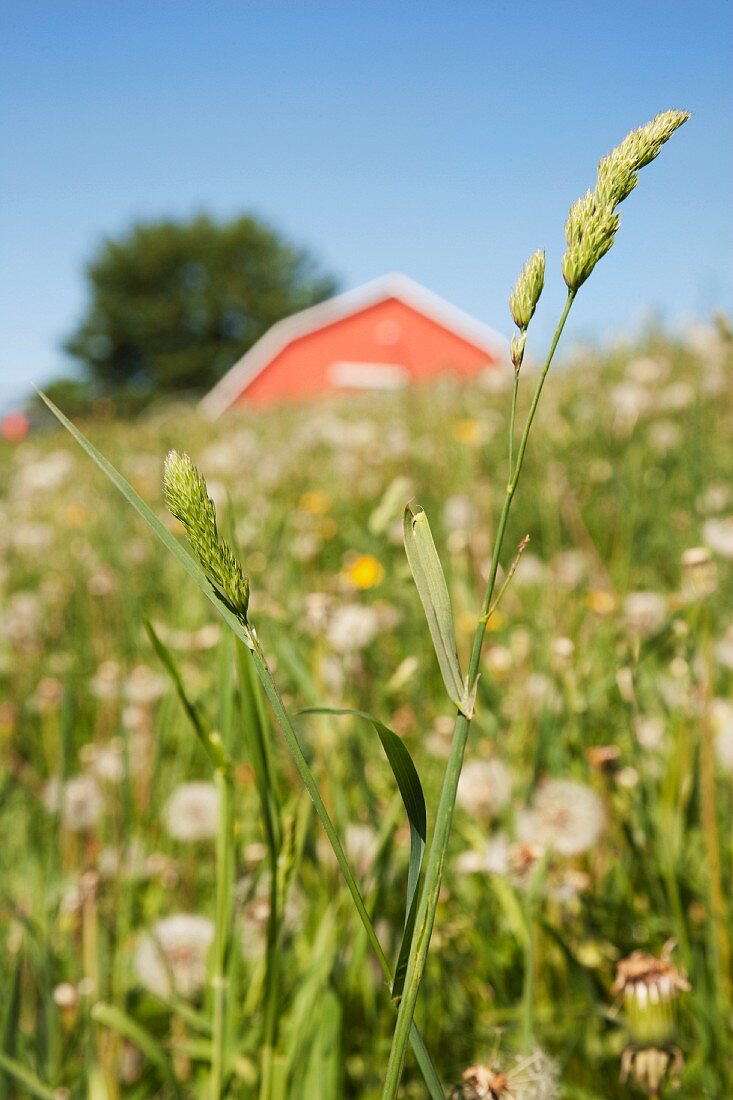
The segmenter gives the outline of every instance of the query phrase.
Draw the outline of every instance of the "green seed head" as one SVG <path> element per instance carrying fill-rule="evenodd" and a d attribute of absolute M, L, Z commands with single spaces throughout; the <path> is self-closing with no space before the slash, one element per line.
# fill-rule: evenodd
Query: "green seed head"
<path fill-rule="evenodd" d="M 685 112 L 671 110 L 658 115 L 644 126 L 632 132 L 609 154 L 599 161 L 596 187 L 576 202 L 571 209 L 566 225 L 567 250 L 563 259 L 563 274 L 568 287 L 576 291 L 588 277 L 598 261 L 612 246 L 619 223 L 615 208 L 627 198 L 638 182 L 638 172 L 655 158 L 672 135 L 690 116 Z"/>
<path fill-rule="evenodd" d="M 240 619 L 246 622 L 249 599 L 249 582 L 230 546 L 218 533 L 214 503 L 208 496 L 205 480 L 189 457 L 173 450 L 166 456 L 163 482 L 165 501 L 169 510 L 184 526 L 188 540 L 199 562 L 218 595 Z"/>
<path fill-rule="evenodd" d="M 641 951 L 636 951 L 618 964 L 614 991 L 623 995 L 627 1027 L 635 1044 L 656 1048 L 672 1041 L 676 1027 L 674 1003 L 680 992 L 689 990 L 690 986 L 684 975 L 669 960 L 669 949 L 665 948 L 660 959 Z"/>
<path fill-rule="evenodd" d="M 514 321 L 518 328 L 523 331 L 527 329 L 535 310 L 544 285 L 545 265 L 545 254 L 544 250 L 538 250 L 527 261 L 518 279 L 514 289 L 509 299 L 510 310 Z"/>
<path fill-rule="evenodd" d="M 589 191 L 572 206 L 566 224 L 567 249 L 562 262 L 562 269 L 565 282 L 571 290 L 575 291 L 586 281 L 596 264 L 611 247 L 619 226 L 619 217 L 610 206 L 599 203 L 595 193 Z"/>

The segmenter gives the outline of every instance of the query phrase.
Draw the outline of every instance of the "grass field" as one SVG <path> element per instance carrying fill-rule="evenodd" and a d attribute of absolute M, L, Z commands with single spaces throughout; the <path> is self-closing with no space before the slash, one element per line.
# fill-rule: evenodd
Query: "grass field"
<path fill-rule="evenodd" d="M 692 331 L 685 343 L 654 335 L 638 346 L 580 355 L 549 378 L 509 530 L 505 569 L 525 534 L 531 537 L 489 633 L 431 954 L 416 1018 L 447 1089 L 471 1063 L 493 1061 L 511 1075 L 516 1100 L 641 1095 L 618 1079 L 629 1023 L 613 987 L 617 964 L 636 949 L 657 955 L 674 939 L 672 959 L 692 987 L 678 995 L 675 1044 L 684 1056 L 681 1096 L 723 1099 L 733 1095 L 731 982 L 733 742 L 733 387 L 725 332 Z M 214 845 L 221 794 L 175 689 L 145 633 L 147 619 L 171 652 L 190 699 L 234 759 L 233 933 L 227 954 L 226 1096 L 310 1100 L 379 1097 L 394 1019 L 389 996 L 327 844 L 258 688 L 235 658 L 235 643 L 193 585 L 72 440 L 49 425 L 0 452 L 0 912 L 0 1097 L 183 1098 L 206 1097 L 212 1050 L 211 964 L 217 871 Z M 203 422 L 189 406 L 166 406 L 135 423 L 93 420 L 82 427 L 162 517 L 161 466 L 169 447 L 188 452 L 200 468 L 251 579 L 251 616 L 291 712 L 320 705 L 370 711 L 404 737 L 424 786 L 431 828 L 453 719 L 402 544 L 402 509 L 410 498 L 426 509 L 449 582 L 461 658 L 470 645 L 507 473 L 508 389 L 443 382 L 434 387 Z M 310 763 L 348 852 L 387 955 L 395 959 L 403 918 L 409 839 L 404 809 L 374 729 L 358 718 L 305 715 L 295 720 Z M 271 749 L 271 812 L 280 840 L 276 891 L 271 886 L 254 726 Z M 402 1095 L 427 1095 L 410 1055 Z"/>

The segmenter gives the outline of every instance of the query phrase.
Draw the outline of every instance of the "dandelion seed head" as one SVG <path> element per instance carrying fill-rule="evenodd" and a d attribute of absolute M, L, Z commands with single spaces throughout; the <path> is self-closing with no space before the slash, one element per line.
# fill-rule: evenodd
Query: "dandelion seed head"
<path fill-rule="evenodd" d="M 134 958 L 134 969 L 142 985 L 157 996 L 166 998 L 174 994 L 184 998 L 191 998 L 201 991 L 205 985 L 207 974 L 207 955 L 214 938 L 214 925 L 207 917 L 180 912 L 157 922 L 150 933 L 144 933 L 139 939 Z"/>
<path fill-rule="evenodd" d="M 486 821 L 496 818 L 507 805 L 511 796 L 513 781 L 512 774 L 503 762 L 496 758 L 486 760 L 469 760 L 464 764 L 459 781 L 456 801 L 470 816 Z"/>
<path fill-rule="evenodd" d="M 626 627 L 631 633 L 640 637 L 646 637 L 657 632 L 664 625 L 667 614 L 667 608 L 665 599 L 661 594 L 649 591 L 638 591 L 628 595 L 624 601 L 623 610 Z"/>
<path fill-rule="evenodd" d="M 345 604 L 335 610 L 332 616 L 326 632 L 327 639 L 333 650 L 339 654 L 350 654 L 365 649 L 372 641 L 378 632 L 379 624 L 377 614 L 372 607 L 356 604 Z"/>
<path fill-rule="evenodd" d="M 215 784 L 205 781 L 194 781 L 180 784 L 172 793 L 163 810 L 163 821 L 167 832 L 172 838 L 187 842 L 195 842 L 214 838 L 217 832 L 219 801 L 219 793 Z"/>
<path fill-rule="evenodd" d="M 604 812 L 601 800 L 589 787 L 573 780 L 561 779 L 550 779 L 541 784 L 531 807 L 519 811 L 517 819 L 517 831 L 519 839 L 564 856 L 577 856 L 589 850 L 598 842 L 604 827 Z"/>
<path fill-rule="evenodd" d="M 50 780 L 44 788 L 43 801 L 48 812 L 60 814 L 61 822 L 63 826 L 73 832 L 87 832 L 95 826 L 101 817 L 104 809 L 104 797 L 95 779 L 91 775 L 80 774 L 63 781 L 56 778 Z"/>
<path fill-rule="evenodd" d="M 722 557 L 733 560 L 733 514 L 723 518 L 715 518 L 707 520 L 703 526 L 702 533 L 703 540 L 709 548 Z"/>

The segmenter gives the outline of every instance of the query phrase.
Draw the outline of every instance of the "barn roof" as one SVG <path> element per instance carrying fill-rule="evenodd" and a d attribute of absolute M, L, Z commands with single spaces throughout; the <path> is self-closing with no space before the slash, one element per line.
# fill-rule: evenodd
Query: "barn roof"
<path fill-rule="evenodd" d="M 395 298 L 450 330 L 494 358 L 504 356 L 507 345 L 505 337 L 402 273 L 391 273 L 294 314 L 274 324 L 232 367 L 200 402 L 199 407 L 203 414 L 214 420 L 229 408 L 271 361 L 293 341 L 389 298 Z"/>

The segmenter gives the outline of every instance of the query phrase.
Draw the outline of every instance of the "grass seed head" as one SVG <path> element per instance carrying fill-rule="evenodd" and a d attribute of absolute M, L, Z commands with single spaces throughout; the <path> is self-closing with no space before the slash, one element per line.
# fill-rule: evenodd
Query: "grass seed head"
<path fill-rule="evenodd" d="M 184 526 L 189 543 L 212 585 L 223 600 L 238 617 L 246 622 L 249 599 L 249 581 L 229 544 L 219 536 L 217 527 L 215 507 L 208 494 L 205 480 L 189 457 L 173 450 L 166 456 L 163 481 L 165 501 L 169 510 Z"/>
<path fill-rule="evenodd" d="M 596 186 L 572 206 L 566 224 L 567 249 L 562 262 L 563 276 L 570 290 L 575 291 L 586 281 L 597 263 L 612 247 L 619 224 L 616 207 L 627 198 L 638 182 L 638 172 L 655 158 L 672 135 L 690 116 L 686 112 L 671 110 L 658 115 L 644 126 L 632 132 L 609 154 L 599 162 Z"/>
<path fill-rule="evenodd" d="M 529 258 L 521 272 L 514 289 L 509 298 L 510 309 L 514 322 L 521 331 L 525 331 L 528 327 L 534 313 L 544 285 L 545 267 L 545 254 L 544 250 L 538 250 Z"/>

